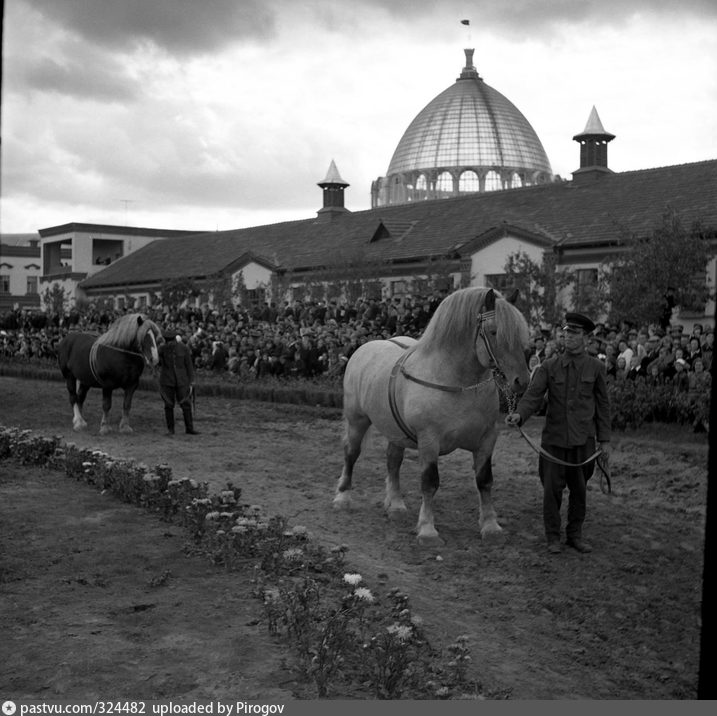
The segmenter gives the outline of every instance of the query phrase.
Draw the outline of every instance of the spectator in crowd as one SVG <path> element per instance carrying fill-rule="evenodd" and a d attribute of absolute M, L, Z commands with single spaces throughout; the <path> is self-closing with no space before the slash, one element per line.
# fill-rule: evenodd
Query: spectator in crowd
<path fill-rule="evenodd" d="M 687 393 L 689 390 L 689 377 L 687 371 L 687 363 L 683 357 L 677 357 L 674 362 L 674 367 L 675 371 L 672 379 L 672 383 L 676 391 L 683 393 Z"/>
<path fill-rule="evenodd" d="M 217 308 L 157 304 L 143 311 L 164 329 L 184 334 L 195 372 L 224 380 L 246 381 L 261 378 L 289 380 L 298 376 L 312 380 L 322 376 L 340 378 L 353 352 L 366 341 L 398 335 L 420 336 L 444 291 L 432 295 L 396 297 L 392 300 L 359 300 L 333 299 L 329 301 L 298 300 L 247 307 L 227 305 Z M 714 346 L 714 328 L 697 323 L 690 329 L 669 322 L 663 327 L 657 323 L 646 325 L 610 322 L 597 326 L 586 349 L 592 354 L 603 355 L 609 381 L 615 380 L 618 354 L 625 354 L 629 350 L 640 359 L 640 368 L 624 362 L 620 379 L 628 377 L 674 391 L 675 359 L 683 358 L 691 396 L 704 389 L 704 378 L 694 382 L 695 367 L 701 359 L 700 373 L 708 376 L 711 369 Z M 65 333 L 78 330 L 100 333 L 128 310 L 107 309 L 100 304 L 92 304 L 64 313 L 13 309 L 0 315 L 0 360 L 56 364 L 55 348 Z M 526 361 L 534 354 L 543 362 L 565 351 L 563 331 L 538 327 L 533 331 Z M 684 378 L 679 377 L 680 390 L 684 391 Z"/>

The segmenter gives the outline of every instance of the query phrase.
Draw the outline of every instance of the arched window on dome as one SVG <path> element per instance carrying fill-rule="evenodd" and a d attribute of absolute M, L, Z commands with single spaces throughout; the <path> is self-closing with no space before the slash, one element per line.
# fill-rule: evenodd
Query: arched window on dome
<path fill-rule="evenodd" d="M 491 170 L 486 173 L 485 180 L 485 191 L 494 191 L 502 189 L 502 183 L 500 175 L 497 171 Z"/>
<path fill-rule="evenodd" d="M 416 190 L 415 194 L 417 200 L 423 200 L 427 198 L 428 193 L 428 188 L 426 176 L 424 174 L 420 174 L 416 180 Z"/>
<path fill-rule="evenodd" d="M 453 178 L 450 172 L 444 171 L 439 174 L 436 180 L 436 194 L 437 198 L 445 198 L 453 195 Z"/>
<path fill-rule="evenodd" d="M 511 176 L 510 185 L 511 188 L 518 188 L 522 187 L 523 183 L 521 177 L 517 172 L 513 172 Z"/>
<path fill-rule="evenodd" d="M 477 173 L 471 170 L 466 170 L 460 175 L 459 184 L 459 192 L 464 193 L 478 192 L 480 188 L 479 183 L 479 178 Z"/>

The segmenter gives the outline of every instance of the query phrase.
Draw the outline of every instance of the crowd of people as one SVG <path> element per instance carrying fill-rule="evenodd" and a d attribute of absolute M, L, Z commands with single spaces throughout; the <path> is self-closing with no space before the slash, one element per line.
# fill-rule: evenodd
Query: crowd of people
<path fill-rule="evenodd" d="M 248 309 L 233 307 L 222 309 L 158 306 L 145 309 L 144 313 L 165 331 L 175 333 L 190 349 L 194 367 L 197 371 L 245 380 L 273 376 L 278 378 L 330 376 L 340 377 L 349 358 L 361 344 L 373 339 L 404 335 L 419 337 L 446 293 L 435 290 L 432 295 L 381 300 L 370 298 L 354 301 L 284 301 L 281 306 L 271 303 Z M 680 324 L 636 326 L 624 320 L 620 325 L 598 323 L 591 335 L 587 350 L 605 363 L 608 381 L 644 380 L 647 385 L 672 385 L 675 391 L 696 393 L 709 391 L 714 347 L 714 329 L 697 323 L 689 332 Z M 62 315 L 30 310 L 15 310 L 0 316 L 0 354 L 2 358 L 35 362 L 55 361 L 55 346 L 67 332 L 75 330 L 101 332 L 121 314 L 88 306 Z M 531 371 L 552 355 L 565 350 L 563 330 L 559 324 L 550 329 L 533 329 L 526 358 Z"/>

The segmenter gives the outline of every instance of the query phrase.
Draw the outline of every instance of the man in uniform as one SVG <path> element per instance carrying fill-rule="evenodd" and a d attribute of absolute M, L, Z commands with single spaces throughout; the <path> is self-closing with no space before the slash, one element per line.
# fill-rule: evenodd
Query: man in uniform
<path fill-rule="evenodd" d="M 169 436 L 174 435 L 174 409 L 175 403 L 179 404 L 183 414 L 186 433 L 192 435 L 200 434 L 194 429 L 192 412 L 191 397 L 194 381 L 194 372 L 191 351 L 181 340 L 175 332 L 167 332 L 163 334 L 165 341 L 159 348 L 160 384 L 160 393 L 164 403 L 165 419 Z"/>
<path fill-rule="evenodd" d="M 586 349 L 590 335 L 595 327 L 590 319 L 578 313 L 567 313 L 563 331 L 565 342 L 565 352 L 544 361 L 537 369 L 526 392 L 518 403 L 516 411 L 506 416 L 506 424 L 519 427 L 542 406 L 544 397 L 547 401 L 545 424 L 542 435 L 542 448 L 553 457 L 572 464 L 582 463 L 594 453 L 596 437 L 604 456 L 608 456 L 611 425 L 605 366 L 601 361 L 587 354 Z M 586 484 L 594 469 L 594 461 L 582 467 L 567 467 L 541 455 L 539 461 L 539 473 L 543 488 L 543 515 L 548 551 L 554 554 L 561 552 L 560 534 L 561 522 L 560 514 L 563 492 L 567 485 L 569 491 L 566 532 L 566 544 L 584 554 L 593 550 L 583 539 L 582 529 L 586 514 Z"/>

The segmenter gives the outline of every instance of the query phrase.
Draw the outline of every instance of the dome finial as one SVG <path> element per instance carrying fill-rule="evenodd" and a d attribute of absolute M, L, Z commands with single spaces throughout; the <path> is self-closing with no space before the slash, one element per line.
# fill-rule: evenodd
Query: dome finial
<path fill-rule="evenodd" d="M 465 58 L 465 65 L 458 80 L 465 79 L 481 79 L 473 63 L 473 57 L 475 50 L 474 48 L 464 48 Z"/>

